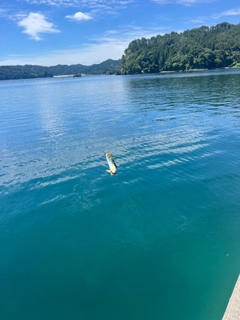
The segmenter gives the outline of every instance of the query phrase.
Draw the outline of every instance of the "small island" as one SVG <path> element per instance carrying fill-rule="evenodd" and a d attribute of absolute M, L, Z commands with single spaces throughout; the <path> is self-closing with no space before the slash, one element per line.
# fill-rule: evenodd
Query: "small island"
<path fill-rule="evenodd" d="M 81 73 L 76 73 L 78 74 L 74 74 L 73 77 L 81 77 L 82 76 Z"/>
<path fill-rule="evenodd" d="M 4 66 L 0 66 L 0 80 L 21 79 L 33 78 L 54 77 L 80 77 L 84 74 L 91 74 L 95 75 L 102 74 L 115 74 L 117 69 L 120 64 L 120 60 L 115 60 L 109 59 L 101 63 L 88 66 L 80 64 L 70 65 L 59 65 L 47 67 L 48 66 L 30 65 Z"/>

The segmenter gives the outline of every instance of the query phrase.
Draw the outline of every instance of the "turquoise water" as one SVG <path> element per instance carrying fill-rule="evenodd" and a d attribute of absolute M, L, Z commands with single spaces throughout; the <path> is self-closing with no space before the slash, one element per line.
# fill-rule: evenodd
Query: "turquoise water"
<path fill-rule="evenodd" d="M 240 89 L 240 70 L 220 70 L 210 72 L 125 76 L 88 76 L 80 78 L 72 78 L 7 81 L 0 82 L 0 287 L 0 311 L 2 320 L 109 319 L 220 320 L 223 314 L 240 269 Z M 106 172 L 107 166 L 104 151 L 112 152 L 119 167 L 118 176 L 111 176 Z"/>

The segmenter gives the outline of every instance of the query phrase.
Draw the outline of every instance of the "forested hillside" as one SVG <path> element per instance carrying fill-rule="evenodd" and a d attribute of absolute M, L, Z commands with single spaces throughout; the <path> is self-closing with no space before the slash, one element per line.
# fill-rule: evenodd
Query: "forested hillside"
<path fill-rule="evenodd" d="M 179 34 L 175 32 L 161 36 L 161 35 L 147 39 L 144 38 L 132 41 L 122 56 L 120 66 L 117 73 L 122 74 L 151 73 L 165 71 L 175 71 L 208 68 L 208 69 L 226 67 L 240 66 L 240 24 L 234 25 L 225 22 L 212 27 L 201 26 L 202 27 L 185 31 Z"/>
<path fill-rule="evenodd" d="M 48 67 L 42 66 L 33 65 L 15 66 L 0 66 L 0 80 L 19 79 L 33 78 L 46 77 L 51 77 L 59 75 L 78 75 L 82 73 L 85 74 L 115 74 L 118 66 L 119 68 L 120 60 L 113 60 L 109 59 L 99 64 L 96 64 L 89 66 L 79 64 L 73 65 L 67 66 L 69 65 L 60 65 Z"/>

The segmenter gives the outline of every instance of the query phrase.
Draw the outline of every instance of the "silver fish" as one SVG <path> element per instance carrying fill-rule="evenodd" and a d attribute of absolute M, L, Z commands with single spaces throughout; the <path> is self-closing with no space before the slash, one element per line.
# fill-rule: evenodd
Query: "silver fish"
<path fill-rule="evenodd" d="M 109 172 L 112 175 L 116 175 L 118 170 L 117 167 L 117 166 L 113 157 L 110 153 L 106 151 L 106 159 L 108 163 L 109 168 L 110 169 L 105 171 Z"/>

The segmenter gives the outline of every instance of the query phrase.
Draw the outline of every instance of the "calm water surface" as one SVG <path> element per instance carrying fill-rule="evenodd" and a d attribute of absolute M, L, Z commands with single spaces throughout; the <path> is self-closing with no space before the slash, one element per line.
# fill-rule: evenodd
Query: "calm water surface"
<path fill-rule="evenodd" d="M 0 82 L 0 296 L 0 319 L 5 320 L 65 320 L 104 320 L 136 319 L 141 320 L 217 320 L 221 319 L 240 269 L 240 70 L 220 70 L 209 72 L 130 76 L 90 76 L 75 78 L 25 80 Z M 106 149 L 113 154 L 119 167 L 118 176 L 111 176 L 106 172 L 107 166 L 104 153 Z"/>

